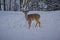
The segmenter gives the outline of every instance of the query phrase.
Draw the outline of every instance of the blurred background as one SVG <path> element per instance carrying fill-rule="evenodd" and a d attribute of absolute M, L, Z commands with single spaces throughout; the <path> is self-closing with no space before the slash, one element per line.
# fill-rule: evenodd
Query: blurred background
<path fill-rule="evenodd" d="M 28 9 L 30 11 L 51 11 L 60 10 L 60 0 L 0 0 L 0 11 L 21 11 L 23 9 Z"/>
<path fill-rule="evenodd" d="M 60 0 L 0 0 L 0 40 L 60 40 Z M 33 21 L 30 29 L 27 28 L 29 28 L 28 25 L 27 20 L 26 22 L 25 16 L 23 12 L 24 10 L 28 10 L 29 11 L 28 15 L 31 14 L 38 14 L 42 17 L 40 19 L 41 25 L 42 26 L 38 27 L 39 26 L 35 27 L 35 21 Z"/>

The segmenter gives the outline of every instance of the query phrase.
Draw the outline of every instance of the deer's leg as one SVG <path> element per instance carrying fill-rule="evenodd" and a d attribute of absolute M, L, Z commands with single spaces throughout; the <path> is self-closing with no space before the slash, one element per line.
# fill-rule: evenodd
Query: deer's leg
<path fill-rule="evenodd" d="M 36 20 L 36 25 L 35 28 L 37 25 L 38 24 L 40 28 L 40 21 L 38 20 Z"/>
<path fill-rule="evenodd" d="M 36 20 L 36 23 L 35 28 L 37 26 L 38 22 L 37 18 Z"/>
<path fill-rule="evenodd" d="M 35 28 L 36 27 L 38 23 L 36 22 Z"/>
<path fill-rule="evenodd" d="M 38 20 L 37 22 L 40 28 L 40 21 Z"/>
<path fill-rule="evenodd" d="M 39 19 L 37 21 L 40 28 L 40 23 Z"/>
<path fill-rule="evenodd" d="M 39 28 L 40 26 L 40 21 L 39 23 Z"/>
<path fill-rule="evenodd" d="M 28 21 L 29 26 L 29 30 L 31 26 L 31 20 Z"/>

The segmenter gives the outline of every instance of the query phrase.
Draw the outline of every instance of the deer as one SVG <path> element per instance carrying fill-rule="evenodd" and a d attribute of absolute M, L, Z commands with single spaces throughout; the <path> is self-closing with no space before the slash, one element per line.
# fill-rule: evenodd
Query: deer
<path fill-rule="evenodd" d="M 23 12 L 25 16 L 26 21 L 28 22 L 29 28 L 30 29 L 32 21 L 35 20 L 36 22 L 35 28 L 37 25 L 38 23 L 40 28 L 40 20 L 39 22 L 40 18 L 40 15 L 38 14 L 29 14 L 28 16 L 28 12 L 30 11 L 23 11 Z"/>

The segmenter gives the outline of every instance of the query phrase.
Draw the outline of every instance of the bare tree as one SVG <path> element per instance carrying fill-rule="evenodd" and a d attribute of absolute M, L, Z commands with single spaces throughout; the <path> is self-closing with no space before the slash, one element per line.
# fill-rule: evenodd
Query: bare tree
<path fill-rule="evenodd" d="M 10 0 L 9 7 L 10 12 L 11 10 L 11 0 Z"/>
<path fill-rule="evenodd" d="M 1 0 L 0 1 L 0 11 L 1 9 Z"/>
<path fill-rule="evenodd" d="M 25 0 L 20 0 L 20 10 L 21 10 L 23 6 L 23 1 Z"/>
<path fill-rule="evenodd" d="M 23 6 L 26 6 L 26 9 L 28 7 L 30 2 L 31 2 L 31 0 L 27 0 L 24 4 Z"/>
<path fill-rule="evenodd" d="M 5 2 L 7 0 L 3 0 L 4 4 L 4 11 L 6 11 L 6 7 Z"/>
<path fill-rule="evenodd" d="M 15 2 L 18 0 L 14 0 L 14 11 L 18 11 L 18 4 Z"/>

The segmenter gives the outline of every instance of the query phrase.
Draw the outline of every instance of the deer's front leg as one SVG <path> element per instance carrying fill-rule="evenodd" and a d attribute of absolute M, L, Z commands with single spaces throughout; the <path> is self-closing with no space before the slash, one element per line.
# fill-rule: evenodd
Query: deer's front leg
<path fill-rule="evenodd" d="M 31 26 L 31 20 L 28 21 L 29 26 L 29 30 Z"/>

